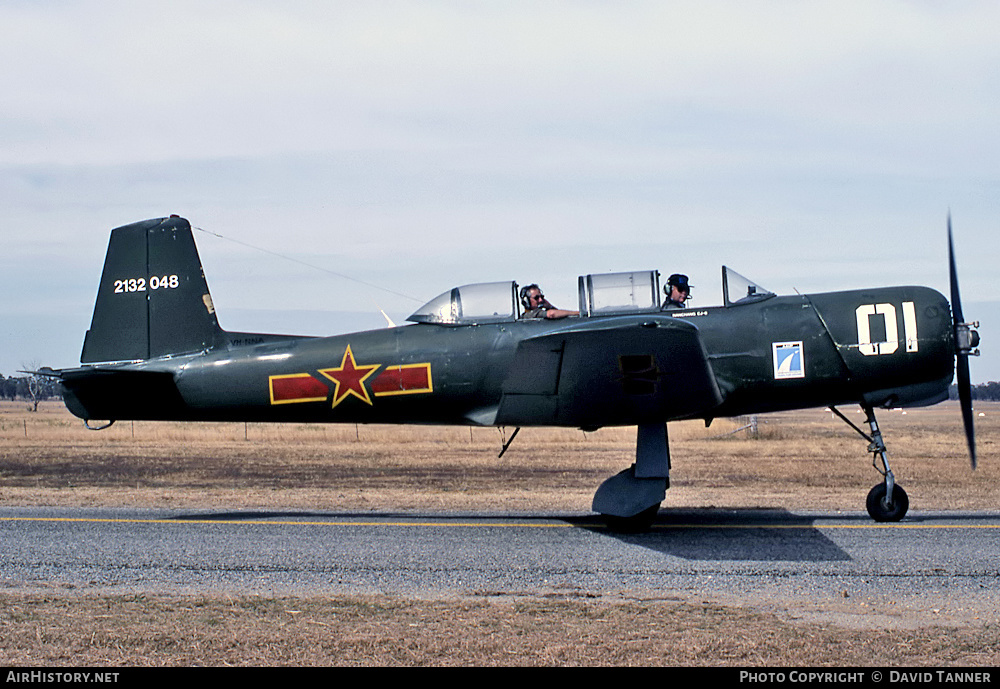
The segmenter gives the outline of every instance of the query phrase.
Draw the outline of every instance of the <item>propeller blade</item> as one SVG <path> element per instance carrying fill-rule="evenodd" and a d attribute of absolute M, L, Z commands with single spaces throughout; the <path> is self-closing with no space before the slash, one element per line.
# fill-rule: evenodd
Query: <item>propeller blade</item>
<path fill-rule="evenodd" d="M 959 354 L 956 359 L 956 372 L 960 403 L 972 470 L 977 468 L 977 460 L 971 394 L 970 376 L 968 355 Z"/>
<path fill-rule="evenodd" d="M 948 239 L 950 286 L 954 336 L 956 344 L 956 379 L 966 438 L 969 450 L 970 460 L 972 469 L 976 470 L 977 462 L 971 394 L 971 383 L 968 357 L 970 352 L 961 350 L 958 346 L 959 338 L 959 326 L 964 324 L 964 316 L 962 311 L 952 236 L 951 217 L 949 212 L 947 224 L 948 228 Z"/>
<path fill-rule="evenodd" d="M 948 237 L 949 263 L 950 285 L 950 293 L 953 318 L 953 324 L 964 323 L 964 317 L 962 311 L 954 252 L 953 247 L 951 217 L 949 212 L 947 223 Z"/>

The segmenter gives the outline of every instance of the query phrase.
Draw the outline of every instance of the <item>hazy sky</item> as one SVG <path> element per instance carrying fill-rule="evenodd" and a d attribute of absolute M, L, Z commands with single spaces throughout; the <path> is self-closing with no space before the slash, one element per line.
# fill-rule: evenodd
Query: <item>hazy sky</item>
<path fill-rule="evenodd" d="M 1000 284 L 993 274 L 1000 244 L 1000 5 L 994 2 L 492 2 L 90 2 L 0 2 L 0 59 L 0 291 L 0 372 L 9 375 L 24 365 L 75 366 L 90 318 L 110 228 L 176 212 L 210 233 L 195 233 L 221 322 L 227 329 L 327 334 L 380 326 L 379 306 L 399 322 L 417 306 L 453 285 L 498 280 L 538 281 L 555 304 L 572 308 L 579 274 L 652 268 L 690 274 L 696 306 L 721 303 L 720 266 L 724 263 L 780 294 L 896 284 L 926 284 L 947 293 L 946 216 L 953 215 L 965 315 L 982 320 L 983 356 L 971 363 L 974 382 L 1000 379 Z"/>

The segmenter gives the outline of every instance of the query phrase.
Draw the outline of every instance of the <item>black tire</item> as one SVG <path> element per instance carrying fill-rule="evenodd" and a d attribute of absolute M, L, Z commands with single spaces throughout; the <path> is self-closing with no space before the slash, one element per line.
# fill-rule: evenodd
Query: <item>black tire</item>
<path fill-rule="evenodd" d="M 623 517 L 606 514 L 602 515 L 609 530 L 618 533 L 640 533 L 648 531 L 655 521 L 660 509 L 660 504 L 656 504 L 635 515 L 628 517 Z"/>
<path fill-rule="evenodd" d="M 886 493 L 886 486 L 883 482 L 873 487 L 867 497 L 866 504 L 867 510 L 872 519 L 878 522 L 891 522 L 900 521 L 906 514 L 909 506 L 908 497 L 904 489 L 894 484 L 892 496 L 892 506 L 888 507 L 883 503 Z"/>

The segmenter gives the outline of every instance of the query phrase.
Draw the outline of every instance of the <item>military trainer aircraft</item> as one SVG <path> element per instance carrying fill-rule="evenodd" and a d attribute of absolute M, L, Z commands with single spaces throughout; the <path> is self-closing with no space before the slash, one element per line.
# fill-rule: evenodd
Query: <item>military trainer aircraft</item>
<path fill-rule="evenodd" d="M 978 344 L 977 323 L 964 323 L 948 223 L 951 301 L 928 287 L 906 286 L 779 297 L 723 266 L 723 306 L 664 310 L 661 306 L 658 271 L 585 275 L 578 279 L 579 315 L 559 319 L 525 318 L 515 282 L 475 284 L 449 289 L 413 313 L 405 326 L 327 337 L 307 337 L 226 331 L 220 328 L 188 220 L 173 215 L 113 229 L 91 325 L 86 335 L 79 367 L 44 371 L 62 382 L 66 407 L 93 429 L 121 420 L 328 422 L 471 425 L 504 427 L 561 426 L 594 429 L 605 426 L 637 426 L 635 462 L 597 488 L 592 507 L 617 528 L 642 528 L 654 519 L 669 483 L 668 421 L 725 417 L 812 407 L 830 407 L 868 441 L 874 466 L 884 478 L 868 494 L 867 510 L 876 521 L 896 521 L 906 514 L 909 498 L 894 478 L 875 416 L 875 408 L 928 405 L 945 400 L 956 369 L 970 458 L 975 464 L 968 358 Z M 836 406 L 858 403 L 865 412 L 868 433 L 850 422 Z"/>

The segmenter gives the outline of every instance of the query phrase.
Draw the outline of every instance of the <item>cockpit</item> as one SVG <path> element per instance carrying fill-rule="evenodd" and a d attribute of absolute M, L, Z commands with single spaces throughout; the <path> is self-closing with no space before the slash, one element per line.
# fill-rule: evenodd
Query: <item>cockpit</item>
<path fill-rule="evenodd" d="M 447 325 L 467 325 L 512 322 L 521 316 L 521 306 L 518 301 L 518 284 L 512 281 L 471 284 L 453 288 L 439 295 L 425 304 L 406 319 L 411 322 Z M 660 290 L 660 274 L 657 270 L 584 275 L 578 278 L 579 315 L 569 318 L 636 314 L 662 311 L 662 294 Z M 731 307 L 761 301 L 776 295 L 723 265 L 722 276 L 724 307 Z"/>

